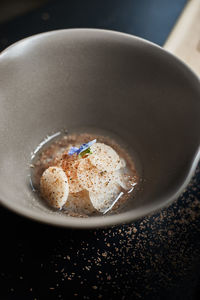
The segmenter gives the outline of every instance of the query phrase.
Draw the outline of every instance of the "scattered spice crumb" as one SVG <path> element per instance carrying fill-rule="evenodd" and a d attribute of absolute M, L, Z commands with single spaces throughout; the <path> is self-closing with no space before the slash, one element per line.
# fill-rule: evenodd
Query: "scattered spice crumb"
<path fill-rule="evenodd" d="M 91 287 L 95 290 L 97 290 L 97 286 L 93 286 Z"/>

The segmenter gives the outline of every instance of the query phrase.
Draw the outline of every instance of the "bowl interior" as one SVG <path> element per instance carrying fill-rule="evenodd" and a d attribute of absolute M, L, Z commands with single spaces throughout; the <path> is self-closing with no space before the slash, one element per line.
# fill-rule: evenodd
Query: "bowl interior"
<path fill-rule="evenodd" d="M 31 153 L 44 138 L 48 134 L 54 133 L 63 128 L 74 130 L 84 127 L 102 129 L 117 135 L 134 151 L 141 167 L 140 172 L 145 180 L 142 190 L 137 198 L 130 201 L 125 212 L 115 216 L 104 216 L 104 224 L 108 224 L 130 220 L 151 210 L 163 205 L 177 193 L 184 183 L 190 171 L 199 147 L 200 103 L 200 92 L 199 81 L 186 66 L 160 48 L 143 40 L 123 34 L 98 30 L 62 30 L 39 35 L 26 39 L 10 47 L 0 55 L 0 138 L 1 142 L 0 151 L 0 197 L 2 202 L 9 207 L 28 216 L 54 224 L 70 226 L 90 226 L 103 224 L 101 218 L 92 218 L 85 220 L 79 220 L 53 213 L 37 200 L 29 185 L 29 165 Z"/>

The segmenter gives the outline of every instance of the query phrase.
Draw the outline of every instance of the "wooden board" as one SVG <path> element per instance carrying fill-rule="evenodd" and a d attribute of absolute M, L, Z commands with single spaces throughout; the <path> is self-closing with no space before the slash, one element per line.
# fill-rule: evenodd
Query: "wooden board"
<path fill-rule="evenodd" d="M 171 52 L 177 56 L 190 66 L 200 77 L 200 0 L 190 0 L 187 5 L 180 17 L 171 33 L 164 46 L 165 49 Z"/>

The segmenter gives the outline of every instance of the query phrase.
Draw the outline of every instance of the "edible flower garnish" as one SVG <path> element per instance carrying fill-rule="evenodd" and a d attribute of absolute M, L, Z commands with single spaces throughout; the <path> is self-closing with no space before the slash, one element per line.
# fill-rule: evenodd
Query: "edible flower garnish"
<path fill-rule="evenodd" d="M 76 153 L 78 153 L 76 152 L 80 149 L 76 147 L 71 147 L 68 153 L 68 155 L 72 155 Z"/>
<path fill-rule="evenodd" d="M 89 148 L 85 150 L 78 155 L 79 157 L 80 158 L 81 158 L 88 154 L 92 154 L 91 148 Z"/>
<path fill-rule="evenodd" d="M 92 153 L 90 148 L 95 142 L 96 144 L 96 140 L 97 139 L 93 140 L 87 143 L 82 144 L 80 147 L 80 148 L 75 147 L 71 147 L 71 148 L 68 153 L 68 155 L 72 155 L 76 153 L 78 155 L 81 157 L 82 157 L 87 154 L 91 154 Z"/>

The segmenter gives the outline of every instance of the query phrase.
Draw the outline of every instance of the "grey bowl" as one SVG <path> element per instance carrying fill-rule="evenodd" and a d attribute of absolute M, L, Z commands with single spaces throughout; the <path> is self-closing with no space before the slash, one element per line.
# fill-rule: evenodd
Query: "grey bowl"
<path fill-rule="evenodd" d="M 23 40 L 11 46 L 0 54 L 0 198 L 3 205 L 16 212 L 32 219 L 55 225 L 77 228 L 88 228 L 105 226 L 132 221 L 168 204 L 177 197 L 187 185 L 198 162 L 200 154 L 199 148 L 200 140 L 200 85 L 199 80 L 186 65 L 156 45 L 136 37 L 111 31 L 84 29 L 54 31 L 41 34 Z M 53 212 L 40 202 L 30 188 L 29 181 L 29 165 L 31 153 L 44 138 L 48 134 L 59 131 L 62 127 L 72 130 L 83 126 L 100 128 L 107 131 L 112 132 L 124 140 L 134 151 L 139 160 L 142 167 L 142 175 L 145 180 L 142 190 L 121 213 L 112 216 L 96 217 L 85 219 L 73 218 Z"/>

